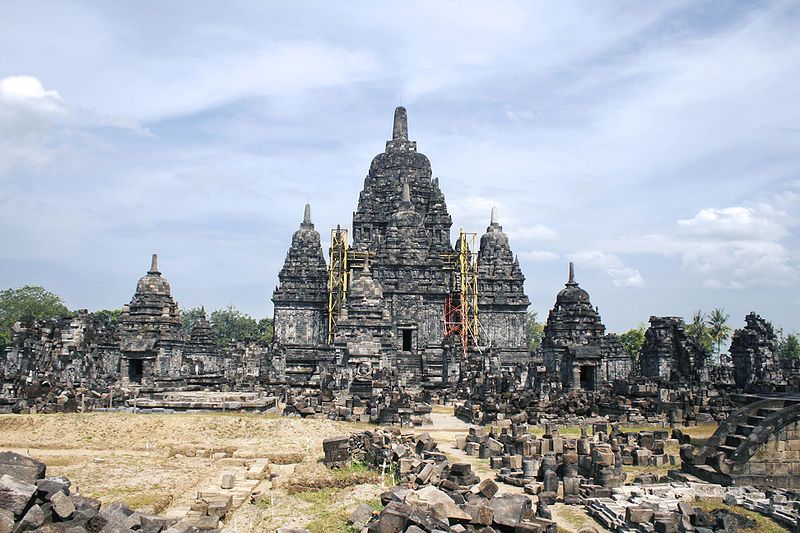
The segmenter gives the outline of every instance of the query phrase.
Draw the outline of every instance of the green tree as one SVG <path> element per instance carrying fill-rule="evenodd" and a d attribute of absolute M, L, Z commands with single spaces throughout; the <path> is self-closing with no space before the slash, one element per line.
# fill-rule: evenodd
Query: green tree
<path fill-rule="evenodd" d="M 727 324 L 727 320 L 731 317 L 727 314 L 725 314 L 724 310 L 720 308 L 717 308 L 712 311 L 708 317 L 708 329 L 712 339 L 716 346 L 716 360 L 719 361 L 719 359 L 721 348 L 721 344 L 729 338 L 732 331 L 731 327 Z"/>
<path fill-rule="evenodd" d="M 777 351 L 780 358 L 800 358 L 800 340 L 798 334 L 794 332 L 784 336 L 781 330 L 778 342 Z"/>
<path fill-rule="evenodd" d="M 185 309 L 180 311 L 180 316 L 182 324 L 182 330 L 185 336 L 189 336 L 200 317 L 204 312 L 203 308 L 197 307 Z"/>
<path fill-rule="evenodd" d="M 640 323 L 638 327 L 629 330 L 619 335 L 620 341 L 631 359 L 636 359 L 641 348 L 645 341 L 646 328 L 644 323 Z"/>
<path fill-rule="evenodd" d="M 707 316 L 698 308 L 693 315 L 692 322 L 686 326 L 686 330 L 689 337 L 695 340 L 709 354 L 713 352 L 713 339 L 707 324 Z"/>
<path fill-rule="evenodd" d="M 255 341 L 261 338 L 258 322 L 248 315 L 230 305 L 226 308 L 213 311 L 210 316 L 211 327 L 217 343 L 224 347 L 236 341 Z"/>
<path fill-rule="evenodd" d="M 101 310 L 94 312 L 94 315 L 102 321 L 109 327 L 114 328 L 118 326 L 120 317 L 122 313 L 122 309 L 116 309 L 114 310 Z"/>
<path fill-rule="evenodd" d="M 258 321 L 259 340 L 269 344 L 274 338 L 274 323 L 273 319 L 269 318 L 263 318 Z"/>
<path fill-rule="evenodd" d="M 530 352 L 535 352 L 541 344 L 544 334 L 544 324 L 538 321 L 538 315 L 536 311 L 528 311 L 526 315 L 525 328 L 524 327 L 526 344 Z"/>
<path fill-rule="evenodd" d="M 26 286 L 18 288 L 11 288 L 0 292 L 0 353 L 4 351 L 11 337 L 11 328 L 14 323 L 24 318 L 51 319 L 69 315 L 69 311 L 59 296 L 46 290 L 41 286 Z"/>

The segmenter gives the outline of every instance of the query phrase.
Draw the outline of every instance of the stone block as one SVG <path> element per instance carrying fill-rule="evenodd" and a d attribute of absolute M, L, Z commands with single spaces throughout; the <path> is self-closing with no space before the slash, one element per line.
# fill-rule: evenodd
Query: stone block
<path fill-rule="evenodd" d="M 17 516 L 21 516 L 25 511 L 36 493 L 37 489 L 35 485 L 15 479 L 5 473 L 0 479 L 0 509 L 4 509 L 13 513 Z"/>
<path fill-rule="evenodd" d="M 7 474 L 14 478 L 28 483 L 35 484 L 37 480 L 44 478 L 46 471 L 46 465 L 27 456 L 11 452 L 0 452 L 0 476 Z"/>
<path fill-rule="evenodd" d="M 53 512 L 62 519 L 67 519 L 74 513 L 76 509 L 74 504 L 64 492 L 59 491 L 53 494 L 50 499 L 53 508 Z"/>
<path fill-rule="evenodd" d="M 349 516 L 348 523 L 357 530 L 359 530 L 365 526 L 373 516 L 373 509 L 368 505 L 364 503 L 360 503 Z"/>
<path fill-rule="evenodd" d="M 505 494 L 496 497 L 489 501 L 487 505 L 493 510 L 493 523 L 505 527 L 515 527 L 519 522 L 524 511 L 532 508 L 531 500 L 527 496 L 511 494 Z"/>

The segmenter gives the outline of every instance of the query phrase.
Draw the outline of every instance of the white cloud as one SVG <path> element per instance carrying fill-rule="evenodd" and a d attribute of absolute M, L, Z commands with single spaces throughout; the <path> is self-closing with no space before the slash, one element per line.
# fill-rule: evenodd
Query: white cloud
<path fill-rule="evenodd" d="M 551 251 L 541 250 L 529 250 L 531 251 L 526 251 L 519 254 L 522 258 L 532 262 L 546 262 L 558 260 L 561 256 L 559 254 Z"/>
<path fill-rule="evenodd" d="M 45 88 L 39 79 L 30 75 L 0 77 L 0 177 L 16 166 L 42 170 L 56 157 L 69 152 L 75 143 L 77 150 L 85 149 L 87 139 L 81 136 L 93 128 L 110 127 L 130 131 L 140 136 L 151 136 L 150 132 L 136 121 L 126 117 L 102 115 L 88 108 L 68 104 L 57 91 Z M 98 134 L 97 138 L 101 143 L 104 136 Z"/>
<path fill-rule="evenodd" d="M 527 226 L 519 224 L 507 224 L 506 231 L 511 239 L 522 241 L 533 240 L 545 240 L 550 241 L 558 239 L 558 232 L 551 228 L 542 224 L 538 224 Z"/>
<path fill-rule="evenodd" d="M 753 207 L 736 206 L 718 209 L 712 208 L 701 209 L 693 218 L 678 220 L 677 225 L 687 234 L 725 239 L 742 240 L 781 240 L 789 234 L 788 225 L 791 221 L 790 217 L 785 213 L 776 210 L 766 203 L 760 203 Z"/>
<path fill-rule="evenodd" d="M 787 245 L 793 229 L 797 224 L 797 219 L 783 209 L 791 209 L 798 201 L 793 195 L 794 184 L 790 184 L 788 188 L 773 195 L 773 202 L 781 205 L 782 209 L 775 208 L 770 202 L 762 201 L 743 205 L 719 208 L 702 208 L 691 218 L 679 219 L 671 233 L 653 234 L 631 239 L 624 239 L 608 244 L 611 249 L 680 257 L 683 270 L 695 278 L 702 287 L 713 289 L 740 289 L 750 287 L 784 287 L 794 285 L 799 278 L 797 269 L 798 253 Z"/>
<path fill-rule="evenodd" d="M 571 261 L 575 262 L 577 267 L 585 267 L 602 271 L 612 279 L 612 283 L 617 287 L 644 287 L 644 279 L 641 274 L 637 269 L 626 267 L 617 255 L 605 253 L 598 250 L 586 250 L 576 252 L 569 255 Z"/>

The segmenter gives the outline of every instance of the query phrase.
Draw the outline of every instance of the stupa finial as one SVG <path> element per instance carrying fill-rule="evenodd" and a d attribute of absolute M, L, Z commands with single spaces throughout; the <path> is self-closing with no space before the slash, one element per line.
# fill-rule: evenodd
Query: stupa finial
<path fill-rule="evenodd" d="M 309 203 L 305 204 L 303 222 L 304 225 L 308 225 L 312 224 L 311 215 L 311 207 Z"/>
<path fill-rule="evenodd" d="M 159 274 L 158 267 L 158 257 L 156 253 L 155 253 L 153 254 L 152 255 L 151 262 L 151 266 L 148 272 L 149 273 L 155 274 Z"/>
<path fill-rule="evenodd" d="M 568 284 L 576 284 L 575 280 L 574 279 L 574 266 L 573 262 L 569 262 L 569 277 Z"/>
<path fill-rule="evenodd" d="M 491 225 L 498 224 L 498 215 L 496 206 L 492 206 L 491 211 L 491 216 L 490 221 Z"/>
<path fill-rule="evenodd" d="M 398 106 L 395 111 L 394 116 L 393 131 L 392 140 L 408 140 L 408 133 L 407 110 L 402 106 Z"/>

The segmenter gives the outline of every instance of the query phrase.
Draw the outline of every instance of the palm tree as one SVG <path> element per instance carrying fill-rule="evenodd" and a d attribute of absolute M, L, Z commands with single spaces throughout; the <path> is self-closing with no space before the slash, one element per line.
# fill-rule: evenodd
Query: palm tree
<path fill-rule="evenodd" d="M 713 344 L 707 323 L 707 316 L 698 308 L 693 315 L 691 323 L 687 325 L 686 329 L 689 336 L 693 339 L 704 349 L 710 354 L 713 350 Z"/>
<path fill-rule="evenodd" d="M 724 310 L 720 308 L 717 308 L 712 311 L 708 317 L 709 333 L 716 344 L 717 362 L 719 362 L 720 358 L 721 343 L 725 341 L 730 337 L 731 331 L 731 327 L 727 325 L 727 320 L 731 317 L 727 314 L 725 314 Z"/>

